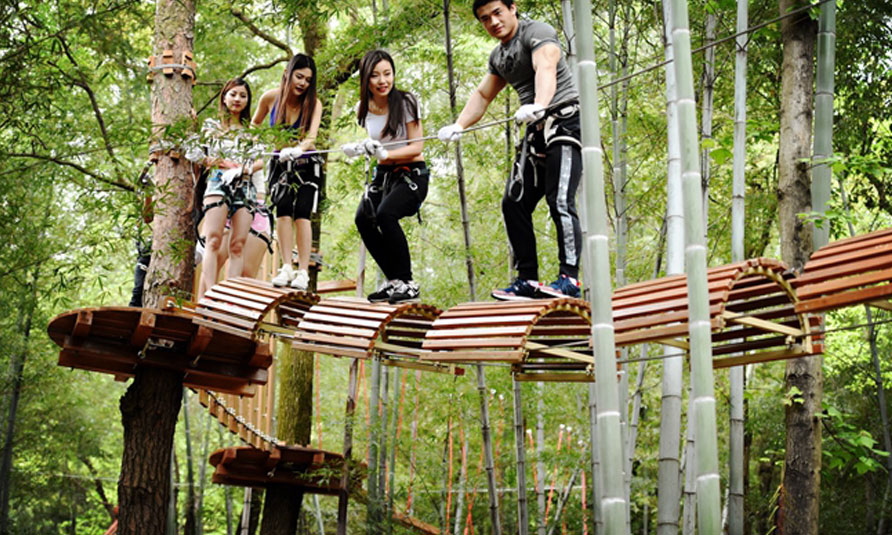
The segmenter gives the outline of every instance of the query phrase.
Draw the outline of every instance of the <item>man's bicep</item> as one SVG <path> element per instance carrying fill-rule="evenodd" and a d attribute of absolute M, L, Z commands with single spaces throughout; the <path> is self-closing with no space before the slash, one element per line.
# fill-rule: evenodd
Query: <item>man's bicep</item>
<path fill-rule="evenodd" d="M 506 85 L 506 81 L 501 77 L 491 73 L 486 75 L 478 86 L 477 91 L 487 102 L 491 102 Z"/>
<path fill-rule="evenodd" d="M 561 58 L 561 50 L 558 45 L 550 42 L 541 45 L 533 52 L 532 56 L 533 68 L 537 71 L 541 68 L 556 68 Z"/>

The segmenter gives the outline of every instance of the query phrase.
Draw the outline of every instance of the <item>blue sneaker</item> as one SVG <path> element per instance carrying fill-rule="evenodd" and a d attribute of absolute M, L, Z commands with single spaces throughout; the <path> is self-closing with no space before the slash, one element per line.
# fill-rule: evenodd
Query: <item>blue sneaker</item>
<path fill-rule="evenodd" d="M 548 297 L 567 297 L 576 298 L 580 297 L 580 284 L 578 280 L 568 276 L 562 273 L 557 280 L 548 285 L 543 285 L 539 287 L 539 292 Z"/>
<path fill-rule="evenodd" d="M 538 298 L 537 290 L 540 286 L 540 282 L 518 278 L 507 288 L 492 290 L 491 295 L 494 299 L 506 301 L 527 300 Z"/>

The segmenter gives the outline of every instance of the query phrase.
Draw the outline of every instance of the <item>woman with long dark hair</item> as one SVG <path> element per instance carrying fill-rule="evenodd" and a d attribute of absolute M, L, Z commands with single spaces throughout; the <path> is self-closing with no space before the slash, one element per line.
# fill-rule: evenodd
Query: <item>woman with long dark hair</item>
<path fill-rule="evenodd" d="M 251 92 L 248 83 L 240 78 L 234 78 L 225 84 L 220 94 L 219 105 L 219 120 L 208 120 L 203 127 L 203 134 L 208 142 L 204 165 L 210 169 L 203 198 L 204 224 L 203 229 L 206 242 L 206 250 L 202 264 L 202 276 L 198 294 L 199 298 L 215 283 L 219 269 L 218 261 L 227 220 L 231 223 L 228 235 L 229 264 L 226 277 L 241 277 L 243 270 L 243 250 L 252 222 L 256 199 L 256 192 L 250 176 L 263 168 L 263 161 L 249 157 L 254 140 L 244 132 L 250 120 Z"/>
<path fill-rule="evenodd" d="M 407 240 L 398 220 L 417 213 L 428 192 L 429 172 L 422 156 L 423 142 L 407 140 L 423 137 L 423 133 L 418 102 L 412 94 L 396 88 L 394 81 L 395 71 L 394 60 L 385 50 L 369 51 L 360 62 L 360 101 L 357 112 L 357 121 L 368 130 L 369 139 L 362 143 L 345 145 L 343 149 L 347 156 L 365 154 L 378 159 L 374 178 L 364 195 L 354 221 L 367 248 L 388 280 L 367 298 L 373 302 L 386 301 L 393 303 L 418 300 L 419 288 L 413 279 L 410 255 Z"/>
<path fill-rule="evenodd" d="M 289 286 L 306 291 L 309 281 L 308 270 L 312 237 L 310 217 L 318 208 L 319 191 L 322 181 L 322 160 L 316 155 L 304 156 L 304 152 L 314 150 L 322 113 L 322 106 L 317 96 L 317 69 L 312 57 L 298 53 L 292 58 L 285 69 L 279 87 L 264 93 L 253 118 L 253 124 L 259 126 L 269 114 L 269 126 L 289 132 L 288 140 L 270 162 L 268 197 L 271 206 L 275 206 L 278 241 L 282 265 L 278 273 L 271 281 L 276 286 Z M 294 227 L 296 227 L 296 243 L 298 250 L 298 270 L 292 268 L 292 251 L 295 241 Z"/>

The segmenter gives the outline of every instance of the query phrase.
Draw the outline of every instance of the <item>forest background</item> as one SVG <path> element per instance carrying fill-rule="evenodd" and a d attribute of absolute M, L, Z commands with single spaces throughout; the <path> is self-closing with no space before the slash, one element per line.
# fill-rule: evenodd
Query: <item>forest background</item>
<path fill-rule="evenodd" d="M 121 426 L 117 403 L 127 386 L 105 376 L 56 367 L 57 350 L 45 333 L 53 315 L 74 307 L 125 304 L 129 299 L 137 238 L 145 237 L 138 180 L 148 153 L 150 95 L 145 58 L 151 53 L 154 4 L 136 1 L 54 0 L 0 5 L 0 236 L 0 380 L 4 471 L 0 471 L 0 506 L 8 504 L 9 533 L 101 534 L 110 523 L 121 456 Z M 397 86 L 419 95 L 426 134 L 451 122 L 442 3 L 426 0 L 256 2 L 242 5 L 212 0 L 197 4 L 194 51 L 199 72 L 193 102 L 200 119 L 215 116 L 217 92 L 228 77 L 244 75 L 256 96 L 277 85 L 285 61 L 295 52 L 314 49 L 326 115 L 321 148 L 364 138 L 352 112 L 358 96 L 355 62 L 367 49 L 382 46 L 395 53 Z M 827 217 L 833 239 L 881 228 L 892 224 L 892 119 L 892 4 L 882 0 L 838 1 L 834 183 L 833 206 Z M 891 513 L 887 459 L 877 394 L 892 378 L 888 358 L 874 368 L 865 330 L 846 330 L 829 336 L 825 358 L 821 526 L 827 533 L 875 531 Z M 398 440 L 395 502 L 405 505 L 412 485 L 415 516 L 457 532 L 467 520 L 443 488 L 485 489 L 473 379 L 409 374 L 402 377 L 402 430 Z M 617 108 L 611 109 L 607 90 L 599 95 L 606 156 L 612 159 L 612 114 L 622 129 L 628 238 L 625 279 L 632 283 L 664 273 L 666 129 L 663 68 L 621 83 Z M 752 33 L 749 50 L 746 192 L 746 257 L 779 257 L 777 160 L 781 49 L 778 23 Z M 423 209 L 423 223 L 406 221 L 416 273 L 425 301 L 444 308 L 469 298 L 453 150 L 435 141 L 426 144 L 425 155 L 433 170 L 431 191 Z M 179 533 L 232 533 L 240 513 L 242 491 L 209 484 L 207 452 L 234 443 L 187 394 L 177 431 L 173 475 Z M 471 226 L 471 252 L 479 295 L 510 280 L 508 250 L 498 206 L 511 155 L 511 129 L 493 128 L 463 138 L 463 157 Z M 784 408 L 783 363 L 760 365 L 749 372 L 747 388 L 747 533 L 768 533 L 775 513 L 784 451 Z M 709 265 L 729 263 L 734 41 L 716 47 L 714 80 L 698 79 L 698 96 L 711 85 L 715 91 L 710 151 Z M 587 388 L 581 385 L 526 385 L 527 427 L 543 422 L 543 462 L 560 488 L 587 455 Z M 622 3 L 616 13 L 616 70 L 610 73 L 607 1 L 595 2 L 596 53 L 602 82 L 660 62 L 663 56 L 661 4 L 648 1 Z M 365 179 L 362 162 L 329 157 L 321 242 L 326 265 L 321 278 L 356 277 L 359 239 L 351 220 Z M 632 530 L 655 526 L 660 390 L 659 366 L 629 366 L 631 386 L 643 371 L 637 447 L 631 488 Z M 489 51 L 493 46 L 463 0 L 451 4 L 454 71 L 461 103 L 484 74 Z M 312 443 L 333 450 L 340 448 L 347 361 L 320 358 Z M 506 489 L 513 481 L 511 382 L 507 369 L 489 373 L 497 472 Z M 690 3 L 694 47 L 704 43 L 707 14 L 716 15 L 718 38 L 734 33 L 735 1 L 705 0 Z M 543 206 L 537 214 L 541 264 L 555 270 L 554 229 Z M 727 466 L 727 373 L 716 372 L 721 464 Z M 559 1 L 520 1 L 520 12 L 563 28 Z M 305 507 L 308 515 L 333 525 L 335 500 L 323 497 Z M 750 1 L 751 26 L 778 16 L 777 2 Z M 567 526 L 578 527 L 586 517 L 577 488 L 562 514 Z M 491 107 L 487 119 L 501 118 L 517 107 L 516 94 L 506 90 Z M 830 315 L 829 328 L 864 323 L 863 310 L 854 309 Z M 889 327 L 880 326 L 875 341 L 880 357 L 892 351 Z M 475 525 L 487 524 L 483 490 L 470 507 Z M 511 490 L 502 498 L 503 525 L 514 525 Z M 356 451 L 366 451 L 365 419 L 360 416 Z M 617 219 L 613 191 L 607 191 L 612 225 Z M 361 522 L 363 507 L 353 503 L 352 522 Z M 414 480 L 409 478 L 409 455 L 417 456 Z M 410 440 L 409 420 L 417 420 L 417 440 Z M 454 448 L 454 470 L 443 461 Z M 889 321 L 889 312 L 874 315 L 876 322 Z M 702 75 L 703 55 L 693 58 Z M 359 415 L 368 412 L 361 397 Z"/>

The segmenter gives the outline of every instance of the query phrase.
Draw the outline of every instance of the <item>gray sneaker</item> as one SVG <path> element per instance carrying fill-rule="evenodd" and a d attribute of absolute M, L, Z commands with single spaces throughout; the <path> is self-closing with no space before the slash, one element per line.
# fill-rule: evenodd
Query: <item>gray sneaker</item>
<path fill-rule="evenodd" d="M 407 281 L 398 280 L 396 281 L 389 299 L 389 304 L 394 304 L 408 302 L 418 302 L 420 293 L 417 283 L 411 280 Z"/>

